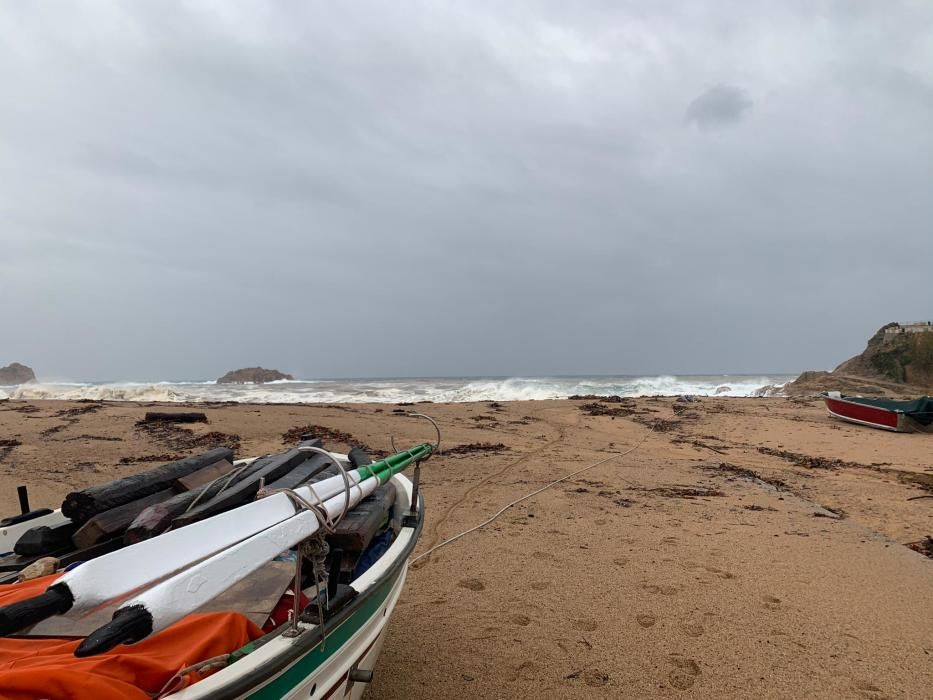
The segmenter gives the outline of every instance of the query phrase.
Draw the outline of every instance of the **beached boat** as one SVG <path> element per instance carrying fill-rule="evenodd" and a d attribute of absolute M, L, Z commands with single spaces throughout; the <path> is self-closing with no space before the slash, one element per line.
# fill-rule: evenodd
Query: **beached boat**
<path fill-rule="evenodd" d="M 0 647 L 0 697 L 56 697 L 63 687 L 72 698 L 169 697 L 178 700 L 237 698 L 359 698 L 372 680 L 388 621 L 404 586 L 409 558 L 423 525 L 423 500 L 418 493 L 418 466 L 436 447 L 425 443 L 373 463 L 312 446 L 295 448 L 332 461 L 328 469 L 340 473 L 279 491 L 224 512 L 119 548 L 48 576 L 0 587 Z M 59 510 L 0 525 L 0 551 L 10 552 L 32 527 L 65 527 L 70 519 Z M 400 473 L 408 465 L 416 466 L 414 482 Z M 255 460 L 241 460 L 231 465 L 235 473 Z M 301 596 L 291 594 L 299 580 Z M 17 557 L 0 557 L 0 564 Z"/>
<path fill-rule="evenodd" d="M 904 401 L 846 396 L 838 392 L 827 392 L 822 394 L 829 413 L 834 417 L 850 422 L 896 432 L 933 432 L 933 397 L 924 397 L 910 401 Z"/>

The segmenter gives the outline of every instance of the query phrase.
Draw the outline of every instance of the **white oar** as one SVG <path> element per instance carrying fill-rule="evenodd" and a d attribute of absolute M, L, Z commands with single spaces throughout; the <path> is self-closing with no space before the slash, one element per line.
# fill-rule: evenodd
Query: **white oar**
<path fill-rule="evenodd" d="M 271 496 L 211 517 L 178 530 L 174 530 L 89 561 L 65 574 L 43 594 L 0 609 L 0 635 L 11 634 L 53 615 L 80 614 L 114 601 L 122 600 L 147 586 L 295 515 L 294 505 L 284 493 Z M 341 474 L 298 489 L 296 493 L 310 502 L 324 501 L 345 491 L 346 483 Z M 412 450 L 347 472 L 351 487 L 390 467 L 390 460 L 410 455 L 423 446 L 418 446 Z"/>
<path fill-rule="evenodd" d="M 177 622 L 249 575 L 279 554 L 314 534 L 320 527 L 317 513 L 303 509 L 298 514 L 228 548 L 161 582 L 120 606 L 114 613 L 112 621 L 89 635 L 76 649 L 75 656 L 88 656 L 104 652 L 121 643 L 134 643 Z M 337 495 L 320 504 L 329 521 L 353 507 L 379 487 L 380 479 L 367 479 L 343 493 Z"/>

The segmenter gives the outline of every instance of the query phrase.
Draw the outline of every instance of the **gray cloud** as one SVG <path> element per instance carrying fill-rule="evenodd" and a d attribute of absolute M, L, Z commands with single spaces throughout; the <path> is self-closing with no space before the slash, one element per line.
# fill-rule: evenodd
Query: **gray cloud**
<path fill-rule="evenodd" d="M 933 8 L 919 3 L 790 3 L 765 10 L 739 2 L 672 8 L 624 2 L 573 4 L 529 1 L 516 3 L 420 4 L 166 3 L 63 7 L 42 2 L 14 5 L 0 17 L 0 309 L 0 365 L 16 359 L 34 365 L 41 375 L 96 379 L 213 377 L 234 366 L 263 363 L 306 376 L 788 371 L 836 364 L 886 320 L 929 316 L 924 294 L 904 295 L 899 281 L 925 279 L 932 258 L 933 83 L 928 46 Z M 686 110 L 698 127 L 742 123 L 707 133 L 684 127 L 685 102 L 711 84 Z"/>
<path fill-rule="evenodd" d="M 753 102 L 742 89 L 734 86 L 724 85 L 716 85 L 708 89 L 692 100 L 685 113 L 685 120 L 696 124 L 702 128 L 714 128 L 723 127 L 738 122 L 746 111 L 752 107 Z"/>

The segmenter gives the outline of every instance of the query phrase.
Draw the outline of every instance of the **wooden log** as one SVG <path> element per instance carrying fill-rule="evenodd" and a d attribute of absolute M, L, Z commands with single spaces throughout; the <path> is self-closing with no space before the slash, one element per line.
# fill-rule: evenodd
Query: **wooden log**
<path fill-rule="evenodd" d="M 229 460 L 224 459 L 207 466 L 197 471 L 174 480 L 172 484 L 176 492 L 179 493 L 192 490 L 198 487 L 203 486 L 228 473 L 233 469 L 233 465 Z"/>
<path fill-rule="evenodd" d="M 98 514 L 165 489 L 176 479 L 196 471 L 219 460 L 233 461 L 233 451 L 227 448 L 216 448 L 207 452 L 163 465 L 128 477 L 76 492 L 68 493 L 62 505 L 62 513 L 74 521 L 83 524 Z"/>
<path fill-rule="evenodd" d="M 202 503 L 175 519 L 172 526 L 176 529 L 221 512 L 252 501 L 259 489 L 260 481 L 270 483 L 282 477 L 298 465 L 309 459 L 312 453 L 301 451 L 296 448 L 282 454 L 273 455 L 259 459 L 259 468 L 245 478 L 216 496 L 206 503 Z M 302 441 L 298 446 L 321 446 L 321 439 Z"/>
<path fill-rule="evenodd" d="M 207 422 L 207 418 L 205 414 L 201 412 L 147 412 L 141 423 L 165 422 L 174 423 L 184 423 Z"/>
<path fill-rule="evenodd" d="M 46 526 L 34 527 L 24 533 L 14 545 L 14 553 L 24 556 L 35 555 L 45 555 L 71 547 L 71 538 L 78 528 L 76 523 L 68 521 L 52 527 Z"/>
<path fill-rule="evenodd" d="M 174 519 L 182 515 L 190 508 L 192 503 L 208 502 L 223 490 L 250 476 L 254 472 L 262 468 L 263 463 L 258 459 L 238 473 L 229 477 L 229 485 L 226 479 L 221 479 L 176 495 L 169 499 L 151 506 L 142 511 L 130 525 L 125 535 L 126 544 L 131 544 L 148 539 L 164 532 L 170 528 Z"/>
<path fill-rule="evenodd" d="M 72 537 L 72 541 L 78 550 L 86 549 L 104 541 L 120 536 L 142 511 L 148 507 L 177 495 L 169 488 L 130 502 L 96 515 L 81 526 Z"/>
<path fill-rule="evenodd" d="M 228 485 L 225 479 L 179 494 L 161 503 L 152 506 L 141 512 L 129 527 L 125 536 L 126 543 L 130 544 L 151 538 L 169 529 L 175 520 L 188 512 L 210 502 L 222 492 L 228 490 L 243 481 L 252 479 L 254 475 L 267 467 L 269 458 L 281 455 L 272 456 L 258 459 L 237 474 Z M 314 441 L 306 444 L 320 445 L 320 441 Z M 198 505 L 191 509 L 191 504 L 196 500 Z M 258 491 L 258 477 L 254 481 Z M 316 457 L 326 458 L 320 455 L 312 455 Z"/>

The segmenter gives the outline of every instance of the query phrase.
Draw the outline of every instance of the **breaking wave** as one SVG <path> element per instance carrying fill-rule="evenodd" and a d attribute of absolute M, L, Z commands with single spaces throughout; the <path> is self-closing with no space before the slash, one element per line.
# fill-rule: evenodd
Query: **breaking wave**
<path fill-rule="evenodd" d="M 393 403 L 427 401 L 446 402 L 538 400 L 566 397 L 577 394 L 636 396 L 713 395 L 740 397 L 755 396 L 765 385 L 779 386 L 795 378 L 791 376 L 706 375 L 678 376 L 655 376 L 623 377 L 460 378 L 359 380 L 285 380 L 259 385 L 230 385 L 213 382 L 97 383 L 56 382 L 27 384 L 17 387 L 0 387 L 0 398 L 158 402 L 318 403 Z"/>

